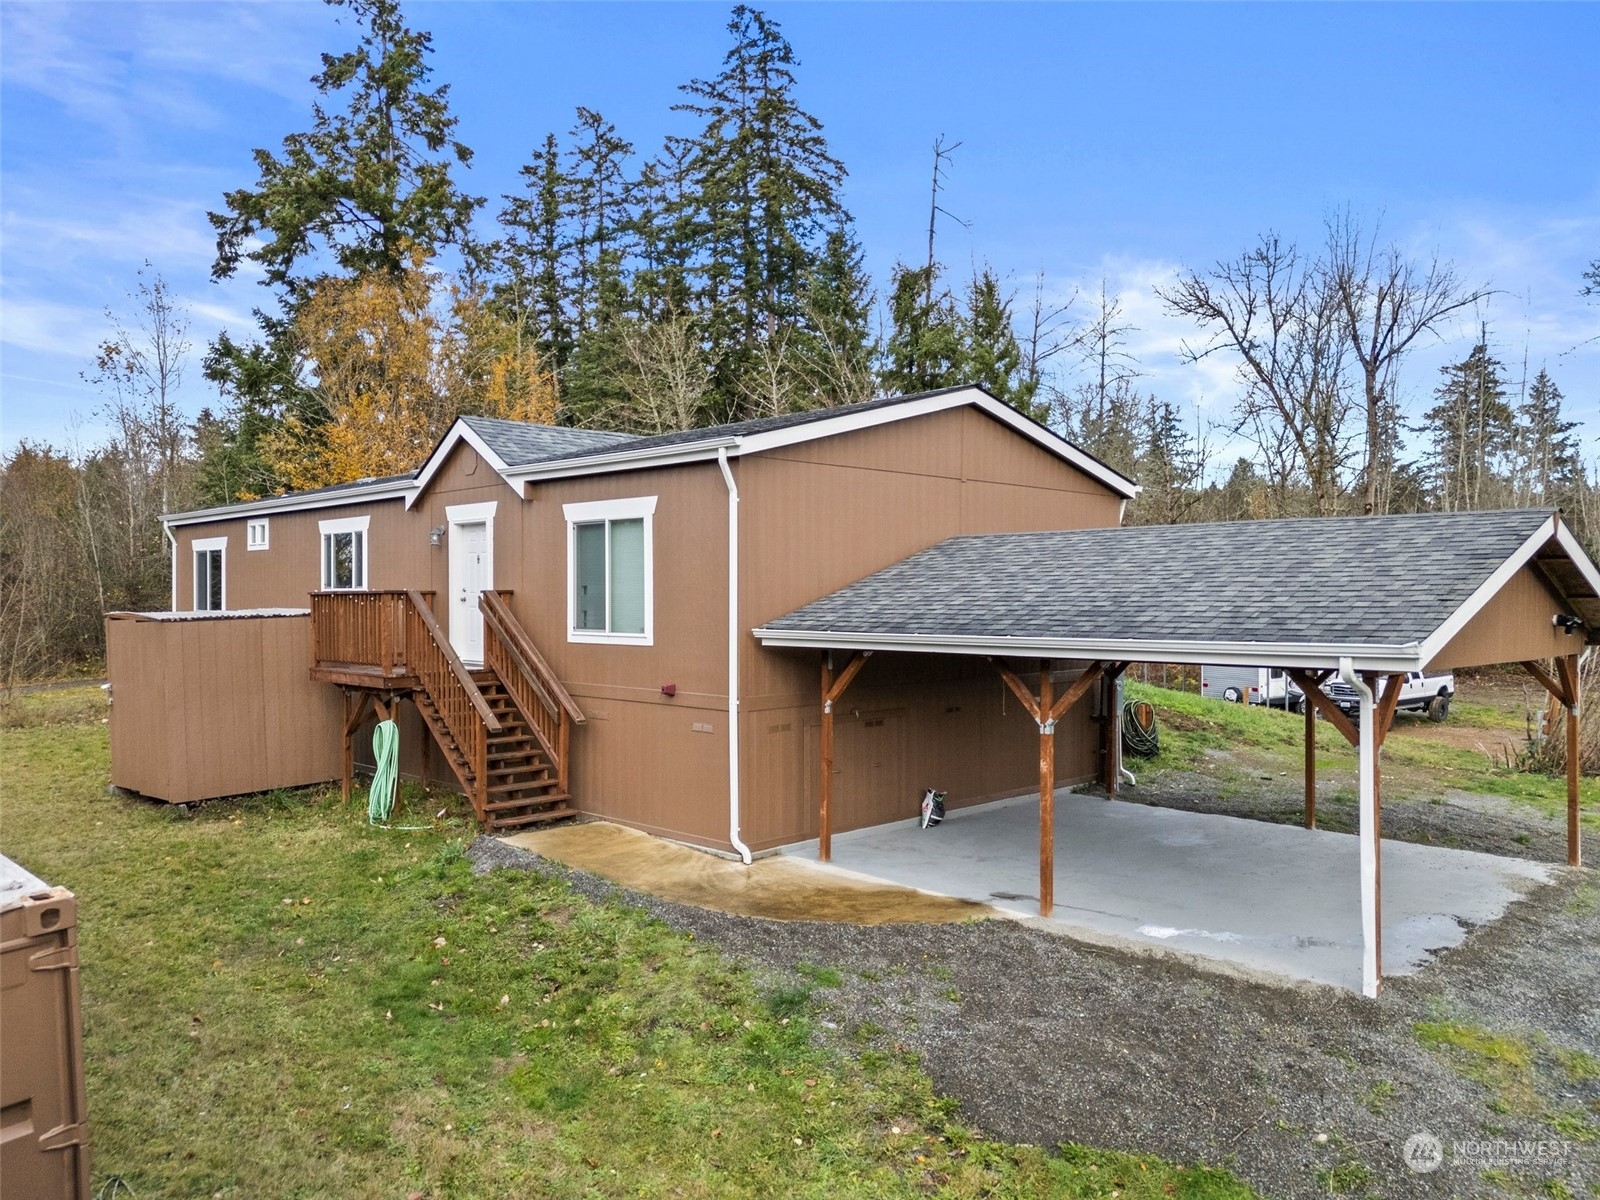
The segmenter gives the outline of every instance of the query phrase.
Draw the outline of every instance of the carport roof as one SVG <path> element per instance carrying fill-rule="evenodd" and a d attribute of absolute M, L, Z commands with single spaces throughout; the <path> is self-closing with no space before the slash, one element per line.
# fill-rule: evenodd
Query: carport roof
<path fill-rule="evenodd" d="M 953 537 L 756 629 L 764 645 L 1150 661 L 1271 663 L 1285 666 L 1336 667 L 1344 656 L 1366 670 L 1420 669 L 1520 569 L 1532 561 L 1591 632 L 1600 631 L 1600 574 L 1555 511 L 1508 511 L 1237 522 Z"/>

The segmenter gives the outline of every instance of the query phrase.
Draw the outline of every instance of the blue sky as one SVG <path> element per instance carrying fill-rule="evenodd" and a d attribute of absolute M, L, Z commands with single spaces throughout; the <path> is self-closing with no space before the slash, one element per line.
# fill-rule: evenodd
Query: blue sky
<path fill-rule="evenodd" d="M 1348 205 L 1418 257 L 1449 257 L 1464 277 L 1501 291 L 1410 360 L 1403 381 L 1413 416 L 1425 409 L 1439 363 L 1464 355 L 1481 319 L 1508 365 L 1548 366 L 1583 425 L 1587 452 L 1600 451 L 1600 307 L 1578 297 L 1582 269 L 1600 249 L 1600 5 L 911 4 L 770 4 L 800 58 L 801 101 L 819 117 L 850 174 L 846 196 L 876 275 L 924 251 L 930 145 L 937 134 L 961 141 L 943 203 L 971 227 L 944 224 L 940 256 L 958 274 L 985 260 L 1025 291 L 1039 270 L 1060 299 L 1107 283 L 1122 294 L 1148 387 L 1214 421 L 1224 420 L 1236 388 L 1229 364 L 1181 365 L 1177 347 L 1195 331 L 1162 313 L 1150 289 L 1180 268 L 1234 255 L 1267 229 L 1313 244 L 1329 211 Z M 191 310 L 195 348 L 182 399 L 191 412 L 212 401 L 198 370 L 201 347 L 222 326 L 243 331 L 266 292 L 247 278 L 208 283 L 213 241 L 204 215 L 228 188 L 254 182 L 250 152 L 307 126 L 318 51 L 346 46 L 351 34 L 323 4 L 3 4 L 0 10 L 0 439 L 95 440 L 95 397 L 78 376 L 147 258 Z M 434 32 L 437 80 L 449 83 L 462 138 L 478 152 L 466 186 L 497 202 L 546 130 L 565 132 L 579 103 L 600 110 L 646 154 L 686 120 L 669 112 L 681 81 L 715 73 L 726 43 L 726 4 L 411 3 L 411 24 Z"/>

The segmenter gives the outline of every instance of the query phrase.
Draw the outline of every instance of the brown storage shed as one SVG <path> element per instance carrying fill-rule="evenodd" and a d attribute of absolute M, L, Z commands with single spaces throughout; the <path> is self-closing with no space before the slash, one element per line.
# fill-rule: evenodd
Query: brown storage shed
<path fill-rule="evenodd" d="M 107 671 L 111 682 L 110 731 L 113 786 L 172 803 L 190 803 L 205 799 L 323 782 L 341 777 L 341 693 L 310 678 L 311 624 L 307 609 L 197 613 L 111 613 L 107 619 Z"/>
<path fill-rule="evenodd" d="M 51 887 L 0 854 L 0 1053 L 5 1067 L 0 1078 L 0 1195 L 33 1200 L 88 1200 L 90 1189 L 77 947 L 76 900 L 68 889 Z"/>

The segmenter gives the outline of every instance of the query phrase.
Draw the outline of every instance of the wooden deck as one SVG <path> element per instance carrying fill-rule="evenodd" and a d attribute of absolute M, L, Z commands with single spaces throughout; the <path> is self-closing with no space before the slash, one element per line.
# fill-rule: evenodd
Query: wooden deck
<path fill-rule="evenodd" d="M 343 740 L 345 794 L 348 799 L 353 768 L 352 737 L 370 715 L 392 720 L 400 700 L 410 700 L 444 754 L 481 822 L 490 829 L 522 828 L 574 815 L 569 776 L 571 727 L 585 718 L 512 613 L 509 592 L 483 592 L 485 665 L 469 671 L 445 637 L 432 611 L 433 593 L 394 590 L 369 592 L 321 592 L 311 595 L 312 643 L 311 680 L 339 686 L 345 693 Z"/>

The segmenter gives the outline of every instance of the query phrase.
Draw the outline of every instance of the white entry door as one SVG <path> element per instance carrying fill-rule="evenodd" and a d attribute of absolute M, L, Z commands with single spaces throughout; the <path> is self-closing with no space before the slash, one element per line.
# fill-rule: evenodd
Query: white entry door
<path fill-rule="evenodd" d="M 486 521 L 452 522 L 449 532 L 450 562 L 450 603 L 449 636 L 451 644 L 463 662 L 478 666 L 483 662 L 483 620 L 479 604 L 480 593 L 493 588 L 493 547 Z"/>

